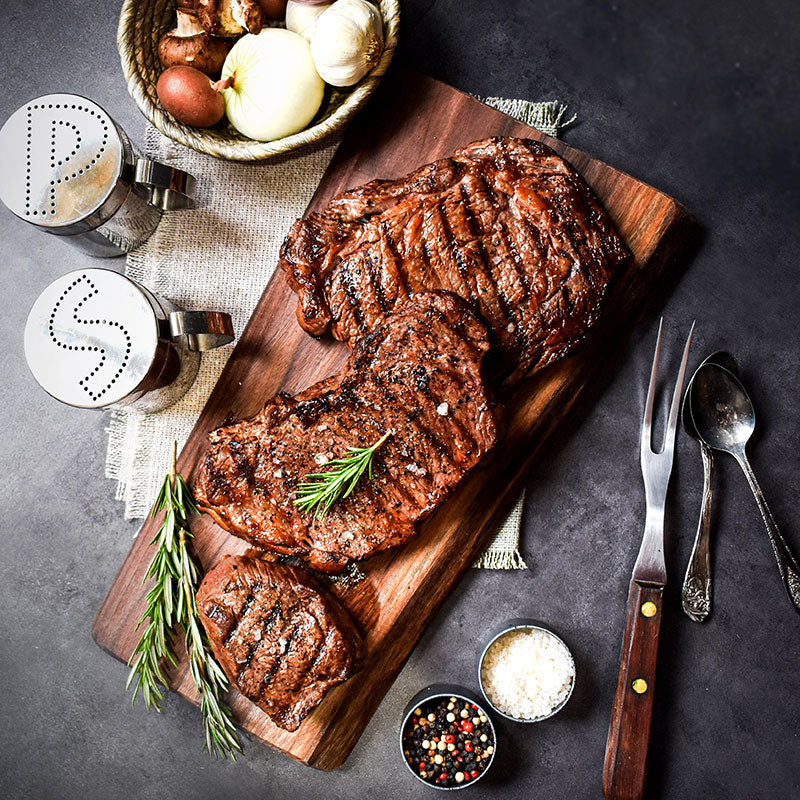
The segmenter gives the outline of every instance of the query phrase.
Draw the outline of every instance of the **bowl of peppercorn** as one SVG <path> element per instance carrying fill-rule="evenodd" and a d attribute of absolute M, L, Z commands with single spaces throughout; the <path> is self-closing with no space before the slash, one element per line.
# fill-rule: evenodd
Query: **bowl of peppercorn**
<path fill-rule="evenodd" d="M 415 695 L 406 707 L 400 729 L 400 747 L 405 765 L 417 779 L 434 788 L 444 790 L 460 789 L 475 783 L 488 771 L 494 759 L 496 746 L 496 737 L 493 723 L 476 696 L 461 687 L 448 684 L 438 684 L 427 687 Z"/>

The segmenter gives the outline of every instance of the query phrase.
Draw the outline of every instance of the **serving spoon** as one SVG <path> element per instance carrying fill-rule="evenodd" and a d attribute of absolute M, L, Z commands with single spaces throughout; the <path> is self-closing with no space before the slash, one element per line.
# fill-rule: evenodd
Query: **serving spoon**
<path fill-rule="evenodd" d="M 714 363 L 707 363 L 700 366 L 693 378 L 693 390 L 690 396 L 690 409 L 695 428 L 702 440 L 713 449 L 729 453 L 735 458 L 743 470 L 756 500 L 767 530 L 784 586 L 796 611 L 800 614 L 800 566 L 780 532 L 746 456 L 746 445 L 752 434 L 755 426 L 755 412 L 750 398 L 738 378 L 728 370 Z"/>
<path fill-rule="evenodd" d="M 712 603 L 712 591 L 710 551 L 712 487 L 712 478 L 714 467 L 714 451 L 701 438 L 697 432 L 691 413 L 690 404 L 694 383 L 694 375 L 686 390 L 681 409 L 682 425 L 687 434 L 699 442 L 703 466 L 703 491 L 700 517 L 691 555 L 687 567 L 682 589 L 682 608 L 689 618 L 696 622 L 704 622 L 710 614 Z M 717 364 L 738 377 L 738 365 L 733 356 L 725 351 L 719 351 L 710 355 L 703 361 L 698 369 L 709 363 Z"/>

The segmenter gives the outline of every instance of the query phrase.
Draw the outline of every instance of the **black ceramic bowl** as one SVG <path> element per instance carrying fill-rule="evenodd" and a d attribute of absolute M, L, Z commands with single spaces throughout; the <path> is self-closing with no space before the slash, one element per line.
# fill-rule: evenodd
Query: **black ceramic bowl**
<path fill-rule="evenodd" d="M 516 618 L 508 621 L 496 630 L 488 640 L 481 653 L 478 662 L 478 679 L 480 688 L 486 703 L 494 711 L 505 718 L 513 721 L 526 723 L 539 722 L 551 718 L 561 710 L 567 703 L 572 695 L 574 689 L 576 676 L 576 668 L 574 658 L 568 646 L 556 633 L 534 620 L 525 618 Z M 551 636 L 563 645 L 569 655 L 571 666 L 572 680 L 568 692 L 564 699 L 547 714 L 533 718 L 524 718 L 516 717 L 502 711 L 493 704 L 486 691 L 483 679 L 483 666 L 484 660 L 491 646 L 504 635 L 516 630 L 539 630 Z"/>
<path fill-rule="evenodd" d="M 488 772 L 495 758 L 497 747 L 497 738 L 495 728 L 483 701 L 475 694 L 460 686 L 452 684 L 435 684 L 427 687 L 416 694 L 405 708 L 399 734 L 400 753 L 404 764 L 416 779 L 428 786 L 440 790 L 456 790 L 466 788 L 475 784 Z M 421 777 L 419 773 L 413 769 L 404 753 L 405 746 L 404 735 L 409 727 L 413 712 L 419 707 L 424 707 L 436 701 L 448 699 L 452 697 L 477 706 L 477 714 L 486 716 L 492 744 L 493 750 L 487 762 L 477 777 L 451 786 L 438 785 L 434 782 Z"/>

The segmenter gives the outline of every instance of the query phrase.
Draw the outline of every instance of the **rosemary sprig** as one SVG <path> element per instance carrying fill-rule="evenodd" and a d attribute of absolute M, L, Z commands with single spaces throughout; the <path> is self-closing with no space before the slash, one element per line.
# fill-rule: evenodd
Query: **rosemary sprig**
<path fill-rule="evenodd" d="M 163 522 L 150 544 L 157 547 L 143 581 L 153 578 L 153 586 L 146 595 L 147 607 L 136 628 L 148 622 L 129 662 L 131 669 L 126 688 L 135 681 L 132 705 L 140 689 L 147 709 L 160 711 L 166 691 L 166 680 L 160 665 L 166 660 L 176 667 L 177 662 L 171 648 L 178 630 L 183 629 L 190 671 L 200 698 L 206 739 L 204 749 L 211 753 L 236 760 L 235 753 L 242 751 L 228 707 L 221 698 L 228 687 L 227 678 L 213 657 L 208 641 L 199 624 L 195 595 L 199 584 L 199 571 L 189 552 L 188 541 L 193 538 L 188 526 L 188 516 L 198 512 L 190 488 L 176 470 L 177 443 L 174 444 L 172 470 L 165 478 L 151 515 L 164 510 Z"/>
<path fill-rule="evenodd" d="M 349 447 L 346 455 L 328 462 L 331 469 L 324 472 L 308 474 L 305 481 L 299 484 L 294 504 L 303 511 L 314 511 L 314 519 L 322 519 L 333 503 L 338 502 L 348 497 L 354 490 L 366 470 L 369 480 L 372 476 L 372 465 L 374 454 L 394 431 L 390 430 L 371 446 L 365 448 Z"/>

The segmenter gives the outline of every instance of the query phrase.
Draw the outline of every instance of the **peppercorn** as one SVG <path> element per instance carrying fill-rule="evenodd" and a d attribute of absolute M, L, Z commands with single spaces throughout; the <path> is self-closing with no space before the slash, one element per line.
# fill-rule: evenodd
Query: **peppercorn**
<path fill-rule="evenodd" d="M 491 729 L 480 725 L 489 718 L 475 704 L 463 703 L 455 698 L 442 698 L 416 708 L 410 717 L 403 738 L 404 754 L 409 765 L 418 777 L 426 782 L 449 788 L 474 779 L 486 768 L 493 752 L 493 741 L 487 733 L 491 733 Z"/>

